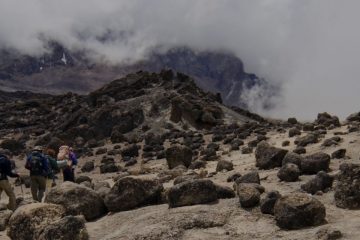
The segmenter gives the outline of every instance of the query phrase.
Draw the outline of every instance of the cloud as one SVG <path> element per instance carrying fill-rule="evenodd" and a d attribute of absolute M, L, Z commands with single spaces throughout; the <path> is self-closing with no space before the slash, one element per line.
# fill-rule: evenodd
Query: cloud
<path fill-rule="evenodd" d="M 46 51 L 43 39 L 55 39 L 71 49 L 91 49 L 92 57 L 116 63 L 141 59 L 154 47 L 161 46 L 168 48 L 179 45 L 186 45 L 199 50 L 222 49 L 233 52 L 243 60 L 247 71 L 253 72 L 269 81 L 283 83 L 283 97 L 277 99 L 277 108 L 269 112 L 262 109 L 256 109 L 273 117 L 295 116 L 304 119 L 314 119 L 317 112 L 328 111 L 343 117 L 359 109 L 358 105 L 360 85 L 357 78 L 360 74 L 359 58 L 360 54 L 360 33 L 357 29 L 357 24 L 360 19 L 358 12 L 360 0 L 316 0 L 198 0 L 69 0 L 56 1 L 40 0 L 0 0 L 0 46 L 15 48 L 22 52 L 35 55 Z"/>

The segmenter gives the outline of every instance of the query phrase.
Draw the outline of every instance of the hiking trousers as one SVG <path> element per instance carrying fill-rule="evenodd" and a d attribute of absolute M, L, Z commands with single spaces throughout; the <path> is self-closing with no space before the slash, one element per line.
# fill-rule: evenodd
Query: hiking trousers
<path fill-rule="evenodd" d="M 31 190 L 32 196 L 35 201 L 41 202 L 44 195 L 44 193 L 46 189 L 46 177 L 42 176 L 31 176 Z"/>
<path fill-rule="evenodd" d="M 8 209 L 12 210 L 13 212 L 16 208 L 16 200 L 14 192 L 8 180 L 0 180 L 0 196 L 2 192 L 2 191 L 6 191 L 5 192 L 9 198 Z"/>

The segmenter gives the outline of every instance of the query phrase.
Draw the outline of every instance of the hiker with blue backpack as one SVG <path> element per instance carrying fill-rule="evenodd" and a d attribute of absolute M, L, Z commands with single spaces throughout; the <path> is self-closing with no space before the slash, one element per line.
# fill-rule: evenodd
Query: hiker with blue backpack
<path fill-rule="evenodd" d="M 3 190 L 5 192 L 9 198 L 8 209 L 12 210 L 13 212 L 16 208 L 16 200 L 14 192 L 9 181 L 7 177 L 18 178 L 19 178 L 19 175 L 12 170 L 12 164 L 8 157 L 4 154 L 0 154 L 0 196 Z"/>
<path fill-rule="evenodd" d="M 31 185 L 31 190 L 32 196 L 35 201 L 41 202 L 45 192 L 46 188 L 46 180 L 49 173 L 49 169 L 48 162 L 47 158 L 43 155 L 42 151 L 42 147 L 38 146 L 36 146 L 32 151 L 27 158 L 25 168 L 29 170 L 30 171 Z"/>

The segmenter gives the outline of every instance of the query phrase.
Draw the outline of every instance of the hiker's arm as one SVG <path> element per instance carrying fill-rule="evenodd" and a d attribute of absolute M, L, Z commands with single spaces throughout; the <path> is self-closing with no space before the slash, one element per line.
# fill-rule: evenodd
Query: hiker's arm
<path fill-rule="evenodd" d="M 31 170 L 30 161 L 30 156 L 29 156 L 26 161 L 25 167 L 27 170 Z"/>

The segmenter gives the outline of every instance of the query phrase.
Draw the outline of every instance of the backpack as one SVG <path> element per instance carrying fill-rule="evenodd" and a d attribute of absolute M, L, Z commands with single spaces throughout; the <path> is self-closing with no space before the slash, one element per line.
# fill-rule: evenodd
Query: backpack
<path fill-rule="evenodd" d="M 43 157 L 39 154 L 35 154 L 37 153 L 33 154 L 32 154 L 30 158 L 30 169 L 31 175 L 44 175 L 44 168 Z"/>
<path fill-rule="evenodd" d="M 7 157 L 3 155 L 0 155 L 0 180 L 4 180 L 7 179 L 6 171 L 5 168 L 6 170 L 6 165 Z"/>

